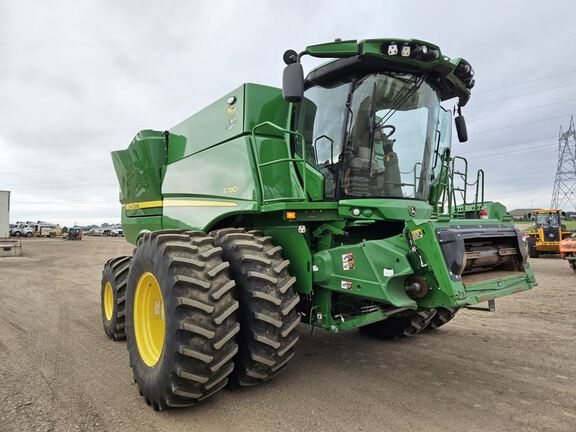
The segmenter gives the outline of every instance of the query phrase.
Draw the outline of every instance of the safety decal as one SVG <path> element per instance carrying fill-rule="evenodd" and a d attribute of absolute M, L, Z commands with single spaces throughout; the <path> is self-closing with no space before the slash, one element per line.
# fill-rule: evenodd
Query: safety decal
<path fill-rule="evenodd" d="M 355 266 L 354 258 L 352 253 L 347 253 L 342 255 L 342 266 L 344 271 L 354 270 Z"/>
<path fill-rule="evenodd" d="M 231 130 L 232 129 L 236 126 L 237 120 L 237 115 L 235 114 L 228 116 L 227 129 L 227 130 Z"/>
<path fill-rule="evenodd" d="M 422 229 L 416 229 L 410 232 L 413 240 L 417 240 L 423 238 L 423 236 L 424 234 Z"/>
<path fill-rule="evenodd" d="M 342 280 L 341 283 L 341 289 L 347 290 L 351 290 L 353 285 L 351 281 Z"/>

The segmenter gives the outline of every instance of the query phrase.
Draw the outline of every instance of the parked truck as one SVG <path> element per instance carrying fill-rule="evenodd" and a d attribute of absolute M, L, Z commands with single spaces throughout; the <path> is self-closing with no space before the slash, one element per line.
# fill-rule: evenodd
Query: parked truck
<path fill-rule="evenodd" d="M 461 141 L 468 139 L 461 109 L 468 102 L 474 82 L 473 69 L 465 59 L 445 57 L 436 45 L 419 40 L 375 39 L 330 42 L 284 53 L 283 89 L 246 83 L 167 131 L 141 130 L 127 149 L 111 154 L 121 190 L 122 222 L 125 239 L 137 246 L 133 255 L 113 258 L 104 265 L 101 288 L 103 326 L 112 339 L 126 339 L 135 381 L 146 402 L 156 409 L 189 406 L 210 397 L 226 386 L 255 386 L 282 372 L 296 353 L 299 323 L 336 333 L 356 329 L 369 336 L 384 339 L 410 337 L 426 329 L 436 330 L 452 319 L 460 309 L 532 288 L 536 283 L 519 232 L 501 204 L 484 200 L 483 175 L 468 176 L 451 152 L 452 114 L 442 104 L 456 99 L 456 130 Z M 304 75 L 300 61 L 303 56 L 333 59 Z"/>

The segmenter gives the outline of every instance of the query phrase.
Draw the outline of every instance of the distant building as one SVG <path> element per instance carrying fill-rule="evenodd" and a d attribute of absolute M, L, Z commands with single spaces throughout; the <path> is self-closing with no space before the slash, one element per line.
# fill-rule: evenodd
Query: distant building
<path fill-rule="evenodd" d="M 0 191 L 0 237 L 9 237 L 9 222 L 10 200 L 10 191 Z"/>
<path fill-rule="evenodd" d="M 513 218 L 514 220 L 519 221 L 526 220 L 530 220 L 533 212 L 538 209 L 531 209 L 527 208 L 529 209 L 518 209 L 512 210 L 508 212 Z"/>

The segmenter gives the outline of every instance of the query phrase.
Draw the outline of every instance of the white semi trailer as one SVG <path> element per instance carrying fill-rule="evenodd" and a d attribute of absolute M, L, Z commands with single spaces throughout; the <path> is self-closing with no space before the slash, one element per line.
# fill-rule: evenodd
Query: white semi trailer
<path fill-rule="evenodd" d="M 10 200 L 10 191 L 0 191 L 0 257 L 16 257 L 21 255 L 21 244 L 20 239 L 15 239 L 17 240 L 7 238 L 9 235 L 9 222 Z"/>
<path fill-rule="evenodd" d="M 0 191 L 0 238 L 9 236 L 9 221 L 10 199 L 10 191 Z"/>

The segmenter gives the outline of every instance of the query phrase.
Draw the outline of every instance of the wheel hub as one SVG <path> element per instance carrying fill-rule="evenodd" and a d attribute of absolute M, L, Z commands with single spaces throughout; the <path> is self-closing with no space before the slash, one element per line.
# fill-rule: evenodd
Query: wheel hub
<path fill-rule="evenodd" d="M 136 343 L 140 356 L 145 364 L 150 367 L 156 366 L 161 356 L 164 343 L 165 333 L 165 317 L 163 299 L 159 284 L 154 275 L 149 272 L 145 272 L 140 278 L 136 288 L 134 300 L 134 326 Z"/>
<path fill-rule="evenodd" d="M 107 280 L 104 290 L 104 307 L 105 317 L 107 321 L 111 321 L 113 313 L 114 305 L 114 301 L 111 283 Z"/>

